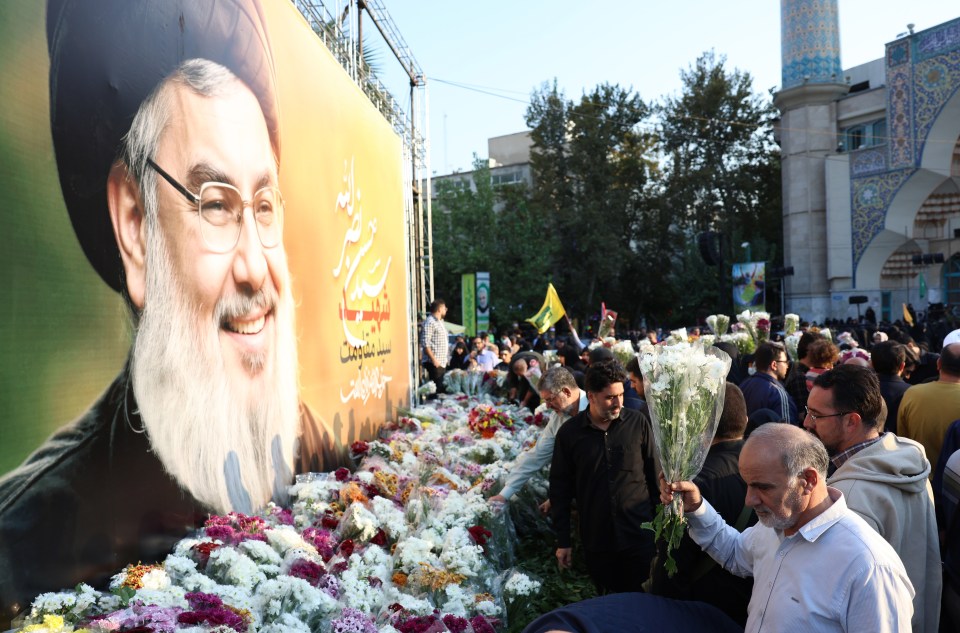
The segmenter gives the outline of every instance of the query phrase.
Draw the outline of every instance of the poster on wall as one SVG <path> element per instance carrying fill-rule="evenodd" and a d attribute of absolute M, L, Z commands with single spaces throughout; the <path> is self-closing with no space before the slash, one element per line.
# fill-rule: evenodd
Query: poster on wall
<path fill-rule="evenodd" d="M 477 333 L 484 332 L 489 332 L 490 328 L 490 276 L 489 272 L 476 272 L 476 323 Z"/>
<path fill-rule="evenodd" d="M 737 312 L 747 309 L 765 310 L 765 262 L 749 262 L 745 263 L 732 264 L 732 282 L 734 307 Z"/>
<path fill-rule="evenodd" d="M 471 337 L 476 336 L 477 332 L 476 285 L 476 278 L 474 274 L 463 274 L 461 278 L 461 296 L 462 318 L 466 336 Z"/>
<path fill-rule="evenodd" d="M 372 437 L 397 406 L 409 405 L 411 371 L 404 176 L 402 141 L 326 48 L 293 4 L 285 0 L 192 0 L 188 2 L 8 0 L 0 4 L 0 95 L 5 107 L 0 119 L 0 180 L 5 192 L 5 246 L 0 255 L 11 276 L 0 338 L 0 478 L 0 570 L 31 570 L 0 576 L 0 630 L 37 593 L 103 580 L 130 561 L 157 560 L 210 513 L 253 512 L 284 496 L 296 473 L 331 470 L 345 463 L 350 443 Z"/>

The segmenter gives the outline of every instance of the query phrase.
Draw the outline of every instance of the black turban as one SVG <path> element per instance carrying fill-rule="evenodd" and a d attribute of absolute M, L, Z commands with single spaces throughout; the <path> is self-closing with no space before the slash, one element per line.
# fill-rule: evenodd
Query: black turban
<path fill-rule="evenodd" d="M 274 66 L 263 13 L 258 0 L 48 0 L 47 31 L 50 60 L 50 109 L 52 137 L 62 191 L 69 215 L 83 251 L 98 274 L 115 290 L 122 290 L 122 267 L 108 212 L 106 186 L 111 167 L 120 154 L 121 143 L 142 101 L 184 61 L 195 58 L 207 59 L 227 67 L 251 89 L 261 105 L 275 155 L 279 158 L 279 119 Z"/>

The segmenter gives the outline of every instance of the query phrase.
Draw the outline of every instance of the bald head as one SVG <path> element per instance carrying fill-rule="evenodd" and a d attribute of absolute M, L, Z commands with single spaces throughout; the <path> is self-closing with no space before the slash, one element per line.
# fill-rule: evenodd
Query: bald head
<path fill-rule="evenodd" d="M 790 424 L 768 424 L 759 427 L 752 432 L 742 451 L 754 451 L 758 450 L 779 452 L 785 471 L 791 475 L 798 475 L 808 468 L 812 468 L 818 472 L 822 481 L 826 481 L 829 458 L 826 449 L 820 440 L 810 433 Z"/>

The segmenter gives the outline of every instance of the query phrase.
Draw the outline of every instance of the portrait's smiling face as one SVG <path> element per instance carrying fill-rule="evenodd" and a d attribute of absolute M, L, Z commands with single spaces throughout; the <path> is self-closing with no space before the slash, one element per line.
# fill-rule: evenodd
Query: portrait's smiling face
<path fill-rule="evenodd" d="M 276 301 L 288 278 L 283 242 L 271 248 L 263 247 L 251 206 L 245 204 L 237 245 L 226 252 L 216 252 L 202 233 L 196 205 L 192 205 L 170 185 L 158 177 L 159 225 L 167 244 L 175 277 L 179 280 L 186 301 L 195 312 L 200 328 L 215 327 L 225 369 L 234 385 L 253 390 L 252 397 L 265 388 L 264 379 L 276 370 Z M 234 89 L 214 98 L 201 96 L 181 86 L 173 91 L 172 117 L 158 145 L 156 163 L 196 194 L 209 181 L 228 183 L 238 189 L 243 200 L 251 200 L 260 188 L 278 185 L 277 167 L 267 130 L 257 99 L 246 87 L 236 81 Z"/>
<path fill-rule="evenodd" d="M 132 367 L 134 394 L 153 448 L 169 472 L 185 488 L 216 511 L 254 512 L 272 498 L 280 501 L 292 477 L 299 416 L 294 308 L 285 253 L 280 234 L 263 225 L 270 200 L 279 201 L 268 188 L 278 186 L 277 165 L 258 101 L 246 86 L 233 78 L 204 96 L 175 81 L 166 86 L 166 118 L 153 155 L 156 201 L 151 203 L 148 189 L 143 194 L 146 219 L 140 231 L 146 246 L 143 270 L 127 266 L 130 298 L 142 308 L 134 345 Z M 213 181 L 229 185 L 239 191 L 231 206 L 243 215 L 240 225 L 233 219 L 213 231 L 198 214 L 197 195 L 204 213 L 219 211 L 230 198 L 206 197 Z M 185 194 L 160 173 L 160 169 L 191 193 Z"/>

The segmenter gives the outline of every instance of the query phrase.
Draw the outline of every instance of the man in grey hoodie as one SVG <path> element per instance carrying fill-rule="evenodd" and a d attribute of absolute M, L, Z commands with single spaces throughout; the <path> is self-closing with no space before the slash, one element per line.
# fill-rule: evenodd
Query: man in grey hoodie
<path fill-rule="evenodd" d="M 849 507 L 877 531 L 898 553 L 916 590 L 912 626 L 914 633 L 937 633 L 939 623 L 942 582 L 938 535 L 929 478 L 931 467 L 921 444 L 883 430 L 883 420 L 879 419 L 883 405 L 878 378 L 870 368 L 842 365 L 821 375 L 815 381 L 808 398 L 804 427 L 822 440 L 830 456 L 833 472 L 827 484 L 842 491 Z"/>

